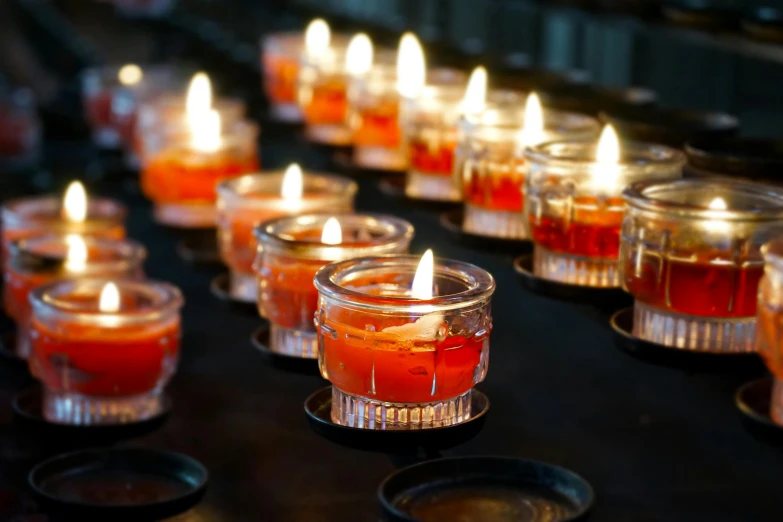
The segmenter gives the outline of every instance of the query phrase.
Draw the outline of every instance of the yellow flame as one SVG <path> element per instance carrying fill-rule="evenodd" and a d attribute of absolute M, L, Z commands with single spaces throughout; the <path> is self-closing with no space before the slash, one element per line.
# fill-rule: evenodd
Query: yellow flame
<path fill-rule="evenodd" d="M 120 297 L 118 288 L 115 283 L 109 282 L 104 285 L 101 291 L 99 301 L 99 311 L 106 313 L 117 313 L 120 309 Z"/>
<path fill-rule="evenodd" d="M 413 98 L 417 96 L 424 87 L 426 82 L 426 64 L 424 52 L 416 36 L 412 32 L 408 32 L 402 35 L 400 42 L 397 57 L 397 90 L 402 97 Z"/>
<path fill-rule="evenodd" d="M 342 243 L 342 230 L 339 222 L 335 217 L 330 217 L 325 224 L 322 231 L 321 242 L 330 245 L 338 245 Z"/>
<path fill-rule="evenodd" d="M 712 210 L 727 210 L 728 206 L 725 200 L 721 197 L 716 197 L 709 203 L 708 208 Z"/>
<path fill-rule="evenodd" d="M 78 272 L 85 270 L 88 254 L 87 253 L 87 248 L 84 240 L 79 234 L 72 234 L 66 236 L 65 240 L 68 248 L 65 263 L 67 270 Z"/>
<path fill-rule="evenodd" d="M 478 66 L 473 70 L 468 83 L 462 103 L 462 113 L 467 114 L 475 114 L 480 113 L 484 110 L 486 103 L 488 77 L 486 69 L 482 66 Z"/>
<path fill-rule="evenodd" d="M 352 38 L 348 46 L 346 54 L 346 68 L 349 74 L 356 76 L 364 75 L 372 68 L 374 51 L 372 42 L 368 35 L 364 33 L 359 33 Z"/>
<path fill-rule="evenodd" d="M 618 164 L 620 159 L 620 146 L 619 139 L 615 130 L 612 125 L 605 125 L 599 139 L 596 151 L 596 165 L 593 176 L 594 184 L 597 190 L 605 192 L 610 192 L 617 189 L 619 174 Z"/>
<path fill-rule="evenodd" d="M 215 110 L 211 109 L 191 119 L 191 146 L 198 151 L 208 153 L 214 152 L 219 149 L 221 142 L 221 136 L 222 128 L 220 114 Z"/>
<path fill-rule="evenodd" d="M 289 203 L 300 203 L 303 193 L 303 175 L 301 167 L 297 164 L 293 162 L 286 170 L 282 181 L 281 194 L 283 200 Z"/>
<path fill-rule="evenodd" d="M 192 131 L 197 125 L 201 123 L 203 115 L 212 108 L 212 88 L 209 78 L 206 73 L 200 72 L 193 76 L 188 89 L 186 99 L 186 117 L 188 121 L 189 129 Z"/>
<path fill-rule="evenodd" d="M 430 300 L 433 296 L 434 259 L 432 250 L 428 249 L 422 257 L 416 271 L 411 289 L 413 299 Z"/>
<path fill-rule="evenodd" d="M 82 183 L 78 181 L 72 181 L 65 192 L 63 203 L 63 215 L 65 219 L 71 222 L 85 222 L 87 214 L 87 196 L 86 191 Z"/>
<path fill-rule="evenodd" d="M 543 108 L 539 96 L 535 93 L 531 91 L 526 100 L 524 119 L 524 125 L 520 137 L 521 145 L 525 147 L 532 147 L 544 141 L 544 121 Z"/>
<path fill-rule="evenodd" d="M 132 64 L 126 64 L 118 71 L 118 79 L 121 84 L 125 86 L 130 86 L 137 85 L 143 78 L 143 71 L 138 65 Z"/>
<path fill-rule="evenodd" d="M 311 21 L 306 28 L 304 37 L 305 43 L 305 51 L 306 55 L 312 58 L 317 58 L 323 55 L 330 46 L 331 38 L 331 34 L 329 26 L 324 20 L 319 18 Z"/>

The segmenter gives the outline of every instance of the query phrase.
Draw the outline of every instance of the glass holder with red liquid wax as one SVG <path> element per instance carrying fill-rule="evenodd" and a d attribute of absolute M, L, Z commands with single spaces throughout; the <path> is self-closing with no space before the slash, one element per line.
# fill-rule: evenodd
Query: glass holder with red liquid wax
<path fill-rule="evenodd" d="M 489 337 L 492 327 L 490 301 L 496 284 L 490 274 L 474 265 L 450 260 L 435 259 L 433 274 L 434 298 L 414 299 L 411 288 L 420 259 L 416 255 L 361 258 L 330 264 L 318 271 L 314 281 L 319 293 L 319 305 L 315 322 L 319 340 L 319 363 L 322 376 L 332 383 L 331 420 L 335 425 L 371 430 L 411 430 L 439 428 L 467 422 L 472 418 L 472 389 L 486 377 L 489 359 Z"/>
<path fill-rule="evenodd" d="M 624 195 L 628 208 L 623 224 L 620 263 L 623 287 L 635 298 L 632 335 L 636 338 L 673 349 L 710 354 L 732 354 L 753 353 L 759 282 L 764 272 L 761 245 L 783 234 L 783 189 L 753 183 L 703 179 L 636 183 L 625 190 Z"/>

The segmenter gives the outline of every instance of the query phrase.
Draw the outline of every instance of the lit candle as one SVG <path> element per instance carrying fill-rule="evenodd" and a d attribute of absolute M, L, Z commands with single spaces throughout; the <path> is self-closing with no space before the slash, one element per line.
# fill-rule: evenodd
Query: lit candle
<path fill-rule="evenodd" d="M 252 229 L 259 223 L 282 216 L 318 212 L 352 212 L 355 195 L 358 189 L 356 183 L 346 178 L 318 173 L 303 173 L 300 165 L 292 164 L 284 172 L 278 171 L 247 175 L 219 184 L 217 188 L 218 198 L 218 235 L 221 257 L 230 270 L 230 294 L 236 299 L 255 303 L 257 299 L 257 287 L 252 266 L 256 253 L 256 244 Z"/>
<path fill-rule="evenodd" d="M 173 374 L 179 358 L 180 315 L 183 299 L 178 289 L 165 283 L 145 281 L 81 279 L 54 282 L 33 290 L 30 295 L 33 315 L 31 367 L 43 386 L 43 415 L 50 422 L 82 425 L 119 424 L 144 420 L 160 414 L 163 409 L 163 388 Z"/>
<path fill-rule="evenodd" d="M 55 196 L 39 196 L 12 200 L 5 202 L 0 210 L 2 221 L 2 233 L 3 259 L 7 259 L 10 246 L 13 241 L 50 233 L 65 234 L 79 234 L 83 236 L 91 236 L 120 239 L 125 236 L 124 222 L 127 212 L 125 207 L 117 201 L 100 198 L 88 198 L 83 185 L 77 181 L 70 184 L 63 197 Z"/>
<path fill-rule="evenodd" d="M 407 252 L 413 233 L 413 227 L 405 221 L 388 216 L 376 215 L 344 214 L 335 216 L 307 214 L 268 221 L 258 226 L 255 233 L 259 245 L 255 266 L 258 283 L 258 304 L 260 314 L 269 320 L 271 326 L 269 349 L 275 352 L 305 358 L 317 358 L 318 344 L 312 320 L 317 307 L 318 293 L 313 285 L 314 274 L 327 263 L 358 257 Z"/>
<path fill-rule="evenodd" d="M 595 119 L 583 115 L 543 110 L 537 93 L 529 93 L 522 110 L 517 103 L 507 101 L 492 104 L 481 114 L 465 114 L 460 122 L 460 139 L 455 157 L 455 178 L 462 182 L 463 198 L 465 202 L 463 224 L 463 229 L 472 234 L 521 240 L 528 238 L 524 217 L 525 181 L 528 168 L 524 156 L 525 150 L 546 141 L 591 139 L 597 135 L 600 127 Z"/>
<path fill-rule="evenodd" d="M 659 344 L 679 349 L 722 352 L 747 352 L 755 350 L 753 337 L 757 308 L 758 285 L 764 271 L 761 247 L 768 239 L 783 234 L 783 190 L 775 187 L 742 182 L 704 179 L 639 182 L 628 187 L 624 193 L 627 210 L 623 230 L 620 256 L 623 287 L 634 296 L 634 335 Z"/>
<path fill-rule="evenodd" d="M 433 259 L 430 251 L 421 259 L 411 256 L 366 257 L 326 265 L 315 275 L 315 285 L 319 293 L 319 308 L 316 314 L 316 325 L 321 351 L 319 358 L 322 376 L 332 382 L 333 396 L 332 420 L 340 424 L 369 429 L 410 429 L 438 427 L 462 422 L 470 416 L 470 397 L 473 386 L 484 379 L 487 369 L 490 332 L 492 328 L 489 304 L 495 287 L 493 276 L 478 267 L 457 261 Z"/>
<path fill-rule="evenodd" d="M 534 272 L 538 277 L 574 285 L 597 287 L 620 287 L 620 269 L 618 260 L 620 243 L 620 232 L 625 208 L 622 196 L 623 189 L 633 182 L 654 179 L 680 178 L 684 157 L 681 152 L 658 145 L 627 144 L 621 154 L 617 135 L 611 126 L 606 126 L 597 144 L 586 142 L 549 142 L 527 149 L 525 156 L 529 164 L 525 213 L 534 245 Z"/>
<path fill-rule="evenodd" d="M 187 134 L 177 139 L 172 139 L 162 150 L 151 157 L 142 170 L 141 181 L 143 192 L 155 203 L 154 216 L 159 223 L 180 228 L 205 228 L 215 226 L 216 212 L 215 205 L 216 197 L 215 186 L 222 180 L 232 178 L 258 170 L 258 156 L 256 142 L 258 131 L 257 125 L 244 120 L 227 127 L 221 124 L 220 114 L 212 108 L 211 87 L 207 76 L 201 72 L 193 78 L 189 90 L 186 105 Z"/>

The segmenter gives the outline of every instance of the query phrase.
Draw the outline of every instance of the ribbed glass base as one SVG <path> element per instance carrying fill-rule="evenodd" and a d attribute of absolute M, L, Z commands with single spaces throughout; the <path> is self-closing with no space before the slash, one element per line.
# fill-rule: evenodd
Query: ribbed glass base
<path fill-rule="evenodd" d="M 773 383 L 771 399 L 770 400 L 770 417 L 777 425 L 783 426 L 783 381 L 776 378 Z"/>
<path fill-rule="evenodd" d="M 471 417 L 471 391 L 455 398 L 435 402 L 411 404 L 407 403 L 390 403 L 344 393 L 332 386 L 332 407 L 331 416 L 334 423 L 357 428 L 377 430 L 405 430 L 434 428 L 463 423 Z"/>
<path fill-rule="evenodd" d="M 424 174 L 414 170 L 409 170 L 407 174 L 405 191 L 407 196 L 412 198 L 442 201 L 454 201 L 456 202 L 461 200 L 461 192 L 454 182 L 452 176 L 448 175 L 438 175 Z"/>
<path fill-rule="evenodd" d="M 257 302 L 258 296 L 258 286 L 255 274 L 249 274 L 231 271 L 229 277 L 229 294 L 233 299 L 245 302 L 252 303 Z"/>
<path fill-rule="evenodd" d="M 400 150 L 381 147 L 355 146 L 353 156 L 353 161 L 358 166 L 371 169 L 399 171 L 405 170 L 407 166 L 407 159 L 404 153 Z"/>
<path fill-rule="evenodd" d="M 334 124 L 308 124 L 305 130 L 305 134 L 308 140 L 317 143 L 338 146 L 347 146 L 351 144 L 353 139 L 353 134 L 351 130 L 344 125 Z"/>
<path fill-rule="evenodd" d="M 270 351 L 289 356 L 311 359 L 318 359 L 318 338 L 316 332 L 309 332 L 286 328 L 271 324 L 269 339 L 269 347 Z"/>
<path fill-rule="evenodd" d="M 118 397 L 106 397 L 90 396 L 74 393 L 53 391 L 44 389 L 43 404 L 43 414 L 45 419 L 53 423 L 75 425 L 112 425 L 138 422 L 150 419 L 162 413 L 164 408 L 164 401 L 163 394 L 160 390 L 141 395 Z"/>
<path fill-rule="evenodd" d="M 616 260 L 584 257 L 552 252 L 537 245 L 534 250 L 534 274 L 539 277 L 545 279 L 571 285 L 604 288 L 614 288 L 620 286 L 619 262 Z"/>
<path fill-rule="evenodd" d="M 754 345 L 755 331 L 755 317 L 737 318 L 717 318 L 693 316 L 666 311 L 635 301 L 633 335 L 644 340 L 674 348 L 697 351 L 732 353 L 746 353 L 755 351 Z"/>
<path fill-rule="evenodd" d="M 272 105 L 270 109 L 270 114 L 272 119 L 278 121 L 292 123 L 297 123 L 303 121 L 303 116 L 299 106 L 295 103 L 289 103 L 287 104 L 280 104 Z"/>
<path fill-rule="evenodd" d="M 156 204 L 154 208 L 153 215 L 156 222 L 168 226 L 179 228 L 205 228 L 214 227 L 216 223 L 216 207 L 212 204 L 203 205 L 189 204 L 179 204 L 167 203 L 165 204 Z"/>
<path fill-rule="evenodd" d="M 463 222 L 463 230 L 469 233 L 492 237 L 523 240 L 528 238 L 527 230 L 524 221 L 522 212 L 500 211 L 490 210 L 465 203 Z"/>

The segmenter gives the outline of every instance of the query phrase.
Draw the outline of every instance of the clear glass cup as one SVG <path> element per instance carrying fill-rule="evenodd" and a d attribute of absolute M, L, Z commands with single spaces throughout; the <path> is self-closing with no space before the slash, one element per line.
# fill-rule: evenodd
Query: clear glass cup
<path fill-rule="evenodd" d="M 304 50 L 304 33 L 301 31 L 291 32 L 275 33 L 264 36 L 260 41 L 262 69 L 262 80 L 264 91 L 270 103 L 270 108 L 273 119 L 294 123 L 303 121 L 303 115 L 297 100 L 297 85 L 299 74 L 300 58 Z"/>
<path fill-rule="evenodd" d="M 492 328 L 490 301 L 496 284 L 489 273 L 476 266 L 452 260 L 434 259 L 434 298 L 419 301 L 411 296 L 411 286 L 420 258 L 416 256 L 361 257 L 327 265 L 316 273 L 315 284 L 320 297 L 315 323 L 319 338 L 319 363 L 322 376 L 330 381 L 333 389 L 332 420 L 338 424 L 369 429 L 398 430 L 428 428 L 457 424 L 471 418 L 471 389 L 485 378 L 488 366 L 490 332 Z"/>
<path fill-rule="evenodd" d="M 629 186 L 623 194 L 627 207 L 622 233 L 620 259 L 623 287 L 635 298 L 633 334 L 639 338 L 677 349 L 714 352 L 749 352 L 754 350 L 754 331 L 756 319 L 758 285 L 764 270 L 761 246 L 783 233 L 783 189 L 750 183 L 710 180 L 683 179 L 674 181 L 642 182 Z M 715 203 L 720 197 L 721 205 Z"/>
<path fill-rule="evenodd" d="M 257 250 L 254 229 L 260 223 L 282 216 L 323 212 L 352 212 L 358 185 L 350 179 L 327 174 L 306 172 L 303 177 L 303 197 L 295 202 L 283 200 L 281 192 L 285 171 L 274 171 L 243 176 L 220 184 L 217 188 L 218 197 L 217 212 L 218 241 L 222 259 L 229 268 L 230 283 L 229 292 L 235 299 L 255 303 L 257 299 L 257 285 L 253 265 Z"/>
<path fill-rule="evenodd" d="M 777 424 L 783 426 L 783 240 L 777 239 L 769 242 L 762 247 L 761 252 L 765 260 L 764 275 L 759 284 L 757 311 L 757 318 L 755 330 L 755 347 L 764 360 L 767 367 L 774 377 L 774 381 L 770 403 L 770 417 Z"/>
<path fill-rule="evenodd" d="M 681 152 L 664 146 L 633 143 L 621 143 L 622 157 L 618 165 L 606 165 L 596 162 L 596 142 L 553 142 L 526 149 L 525 158 L 528 166 L 524 217 L 534 244 L 533 268 L 536 275 L 545 279 L 575 285 L 597 287 L 619 287 L 621 283 L 619 260 L 620 232 L 625 210 L 622 194 L 625 187 L 637 181 L 680 178 L 684 157 Z"/>
<path fill-rule="evenodd" d="M 255 233 L 258 244 L 258 253 L 254 267 L 257 275 L 259 311 L 271 324 L 269 347 L 271 351 L 303 358 L 318 358 L 318 340 L 312 320 L 317 309 L 318 293 L 313 284 L 314 276 L 319 269 L 328 263 L 359 257 L 407 252 L 413 235 L 413 227 L 406 221 L 390 216 L 367 214 L 320 214 L 288 217 L 265 222 L 257 227 Z M 331 218 L 338 222 L 342 233 L 340 244 L 326 244 L 321 241 L 324 227 Z"/>
<path fill-rule="evenodd" d="M 180 310 L 184 303 L 181 293 L 175 286 L 161 282 L 120 280 L 112 281 L 119 289 L 120 311 L 110 313 L 99 311 L 100 294 L 109 280 L 101 279 L 60 280 L 33 290 L 30 295 L 33 316 L 31 329 L 32 347 L 30 362 L 32 373 L 40 380 L 43 387 L 43 415 L 49 422 L 77 425 L 121 424 L 142 421 L 159 415 L 164 409 L 163 389 L 175 372 L 179 357 L 180 329 Z"/>

